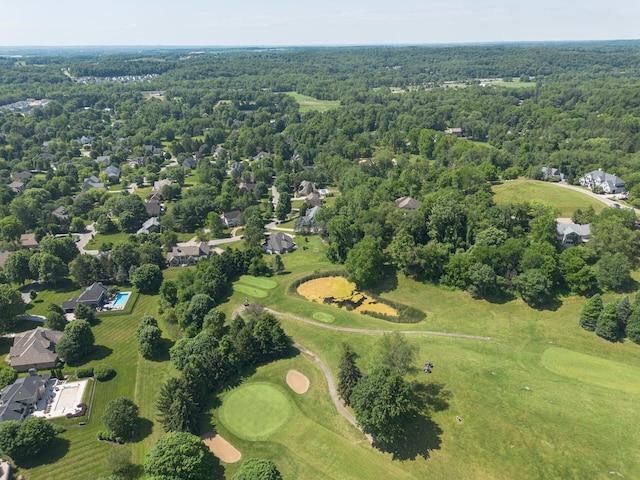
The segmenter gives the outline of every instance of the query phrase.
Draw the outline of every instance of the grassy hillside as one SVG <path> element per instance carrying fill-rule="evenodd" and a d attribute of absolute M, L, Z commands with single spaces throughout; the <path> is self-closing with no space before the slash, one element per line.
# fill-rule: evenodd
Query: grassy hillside
<path fill-rule="evenodd" d="M 494 201 L 499 204 L 512 203 L 518 203 L 534 199 L 543 200 L 556 206 L 560 211 L 560 217 L 571 217 L 574 211 L 579 208 L 582 209 L 592 206 L 597 214 L 602 209 L 607 205 L 589 196 L 545 182 L 532 180 L 518 179 L 519 180 L 510 181 L 491 187 L 495 194 Z"/>

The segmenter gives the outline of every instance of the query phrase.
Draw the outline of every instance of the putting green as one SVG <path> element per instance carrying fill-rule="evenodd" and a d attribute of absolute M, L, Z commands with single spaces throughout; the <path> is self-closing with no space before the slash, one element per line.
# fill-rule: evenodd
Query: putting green
<path fill-rule="evenodd" d="M 266 298 L 269 293 L 261 289 L 246 285 L 242 284 L 235 284 L 233 288 L 237 291 L 254 297 L 261 298 Z"/>
<path fill-rule="evenodd" d="M 596 385 L 640 395 L 640 368 L 614 361 L 557 347 L 546 349 L 542 357 L 542 365 L 552 372 L 560 375 Z"/>
<path fill-rule="evenodd" d="M 259 440 L 264 440 L 273 434 L 288 421 L 292 414 L 292 404 L 290 398 L 276 386 L 269 383 L 257 382 L 244 385 L 230 392 L 224 399 L 218 414 L 219 419 L 232 433 L 241 438 L 254 441 Z"/>
<path fill-rule="evenodd" d="M 335 320 L 334 316 L 330 314 L 323 312 L 316 312 L 312 315 L 314 319 L 324 323 L 333 323 Z"/>
<path fill-rule="evenodd" d="M 260 278 L 248 275 L 240 276 L 239 282 L 245 284 L 249 285 L 253 287 L 257 287 L 265 289 L 272 289 L 278 286 L 278 283 L 272 280 L 264 278 Z"/>

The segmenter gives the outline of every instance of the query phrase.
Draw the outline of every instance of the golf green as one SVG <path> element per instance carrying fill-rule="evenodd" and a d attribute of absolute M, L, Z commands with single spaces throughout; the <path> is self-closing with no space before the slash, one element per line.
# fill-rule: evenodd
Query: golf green
<path fill-rule="evenodd" d="M 223 400 L 222 406 L 219 410 L 219 419 L 234 435 L 247 440 L 263 440 L 269 437 L 288 421 L 292 414 L 292 403 L 288 396 L 277 387 L 269 383 L 258 382 L 244 385 L 230 392 Z"/>
<path fill-rule="evenodd" d="M 313 318 L 321 322 L 328 323 L 333 323 L 335 320 L 334 316 L 330 314 L 323 312 L 316 312 L 313 314 Z"/>
<path fill-rule="evenodd" d="M 266 289 L 273 289 L 278 286 L 278 283 L 273 280 L 268 279 L 264 278 L 247 275 L 240 276 L 239 282 L 245 284 L 255 287 Z"/>
<path fill-rule="evenodd" d="M 233 288 L 237 291 L 254 297 L 261 298 L 266 298 L 269 293 L 259 288 L 254 288 L 254 287 L 242 284 L 235 284 Z"/>

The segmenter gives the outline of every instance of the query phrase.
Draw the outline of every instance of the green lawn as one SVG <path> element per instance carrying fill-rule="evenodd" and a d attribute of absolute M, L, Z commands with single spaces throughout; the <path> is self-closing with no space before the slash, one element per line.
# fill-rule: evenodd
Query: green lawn
<path fill-rule="evenodd" d="M 324 112 L 336 108 L 340 107 L 340 101 L 331 101 L 319 100 L 312 97 L 296 93 L 297 92 L 287 92 L 287 94 L 291 96 L 299 103 L 300 107 L 300 112 L 302 113 L 310 111 L 315 111 Z"/>
<path fill-rule="evenodd" d="M 574 211 L 579 208 L 583 210 L 591 205 L 597 213 L 607 205 L 587 195 L 557 186 L 547 182 L 531 180 L 519 179 L 512 181 L 508 181 L 498 185 L 494 185 L 491 189 L 495 192 L 494 201 L 499 204 L 514 203 L 519 203 L 534 199 L 543 200 L 556 206 L 560 211 L 560 217 L 571 217 Z"/>
<path fill-rule="evenodd" d="M 133 234 L 122 232 L 116 232 L 118 233 L 106 234 L 96 233 L 94 237 L 89 241 L 85 248 L 87 250 L 100 250 L 104 243 L 110 243 L 114 244 L 125 241 Z"/>

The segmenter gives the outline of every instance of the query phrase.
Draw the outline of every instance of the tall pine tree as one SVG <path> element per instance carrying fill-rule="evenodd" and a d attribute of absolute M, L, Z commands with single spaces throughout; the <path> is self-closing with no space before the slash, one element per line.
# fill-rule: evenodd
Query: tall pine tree
<path fill-rule="evenodd" d="M 580 326 L 589 331 L 593 331 L 596 329 L 596 325 L 603 309 L 603 303 L 600 294 L 595 294 L 587 301 L 581 313 L 580 320 Z"/>
<path fill-rule="evenodd" d="M 598 319 L 595 330 L 595 333 L 599 336 L 610 341 L 617 341 L 620 332 L 618 324 L 618 318 L 616 310 L 616 303 L 607 303 L 604 307 Z"/>
<path fill-rule="evenodd" d="M 338 381 L 338 385 L 337 389 L 339 394 L 344 401 L 346 405 L 350 405 L 350 399 L 352 391 L 355 386 L 362 377 L 362 373 L 355 362 L 358 356 L 350 345 L 346 343 L 343 343 L 343 353 L 339 364 Z"/>

